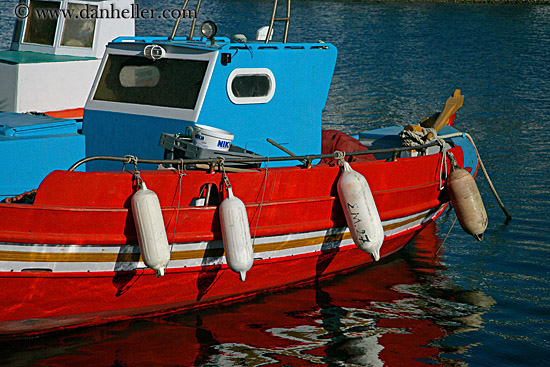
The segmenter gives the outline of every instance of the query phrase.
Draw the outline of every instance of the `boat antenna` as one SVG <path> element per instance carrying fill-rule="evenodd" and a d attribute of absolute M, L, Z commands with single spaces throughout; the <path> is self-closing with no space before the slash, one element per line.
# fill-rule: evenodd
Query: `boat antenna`
<path fill-rule="evenodd" d="M 189 1 L 190 0 L 185 0 L 177 18 L 171 35 L 169 39 L 169 41 L 173 41 L 176 35 L 179 25 L 181 18 L 183 18 L 185 14 L 185 10 Z M 198 0 L 196 8 L 194 12 L 194 15 L 191 27 L 190 34 L 188 40 L 192 40 L 196 23 L 202 0 Z"/>

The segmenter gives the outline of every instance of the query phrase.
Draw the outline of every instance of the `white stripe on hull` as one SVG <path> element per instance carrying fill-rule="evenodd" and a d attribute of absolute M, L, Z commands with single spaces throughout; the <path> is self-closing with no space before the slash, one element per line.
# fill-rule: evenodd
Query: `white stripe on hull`
<path fill-rule="evenodd" d="M 0 272 L 44 271 L 61 272 L 97 272 L 128 271 L 146 268 L 140 258 L 139 246 L 135 245 L 62 245 L 40 244 L 23 244 L 0 242 Z M 353 245 L 353 241 L 347 227 L 324 230 L 262 237 L 254 239 L 255 259 L 275 259 L 318 252 L 337 247 L 341 248 Z M 225 264 L 222 240 L 191 243 L 181 243 L 171 244 L 171 258 L 168 269 Z M 385 237 L 392 237 L 420 227 L 440 214 L 444 206 L 397 219 L 382 222 L 385 229 Z"/>

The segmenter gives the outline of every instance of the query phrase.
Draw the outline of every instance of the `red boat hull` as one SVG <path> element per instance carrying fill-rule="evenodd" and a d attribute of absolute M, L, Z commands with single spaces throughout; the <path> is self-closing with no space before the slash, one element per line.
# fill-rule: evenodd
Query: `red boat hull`
<path fill-rule="evenodd" d="M 154 315 L 239 299 L 270 290 L 331 276 L 371 263 L 371 256 L 356 248 L 347 229 L 336 191 L 339 169 L 325 164 L 306 169 L 297 167 L 268 169 L 228 175 L 235 193 L 246 205 L 251 232 L 254 239 L 255 261 L 244 282 L 227 267 L 223 254 L 217 206 L 189 206 L 204 184 L 221 185 L 222 177 L 220 173 L 161 171 L 142 172 L 141 177 L 160 199 L 169 242 L 173 244 L 170 263 L 164 277 L 156 278 L 154 271 L 145 268 L 141 261 L 130 206 L 130 199 L 136 189 L 130 172 L 106 173 L 54 172 L 45 179 L 38 190 L 34 204 L 0 204 L 0 289 L 3 294 L 0 304 L 3 311 L 0 321 L 0 335 L 29 334 L 73 326 L 90 325 L 140 316 Z M 432 155 L 387 162 L 379 161 L 354 164 L 353 168 L 365 176 L 372 190 L 385 232 L 381 258 L 399 250 L 421 229 L 440 215 L 447 203 L 447 195 L 441 188 L 441 155 Z M 452 150 L 460 163 L 463 155 L 459 147 Z"/>

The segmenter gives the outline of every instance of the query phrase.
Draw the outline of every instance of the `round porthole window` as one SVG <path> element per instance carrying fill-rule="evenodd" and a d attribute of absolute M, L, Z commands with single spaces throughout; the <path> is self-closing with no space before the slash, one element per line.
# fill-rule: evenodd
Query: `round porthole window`
<path fill-rule="evenodd" d="M 251 104 L 266 103 L 270 101 L 274 94 L 275 90 L 275 79 L 272 72 L 268 69 L 264 68 L 242 68 L 233 70 L 229 76 L 227 83 L 227 92 L 231 101 L 236 104 Z"/>

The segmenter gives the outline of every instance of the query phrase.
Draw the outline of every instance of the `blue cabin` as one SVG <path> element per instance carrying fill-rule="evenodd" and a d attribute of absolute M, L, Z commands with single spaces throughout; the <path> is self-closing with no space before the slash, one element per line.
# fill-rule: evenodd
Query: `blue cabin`
<path fill-rule="evenodd" d="M 157 145 L 161 133 L 181 133 L 197 124 L 218 128 L 234 134 L 233 144 L 263 156 L 280 156 L 285 154 L 265 140 L 269 138 L 298 155 L 320 153 L 322 116 L 336 60 L 336 48 L 327 43 L 238 43 L 226 38 L 188 40 L 184 39 L 121 37 L 109 44 L 105 56 L 85 107 L 83 133 L 86 137 L 86 156 L 102 155 L 121 156 L 130 154 L 142 158 L 163 158 L 163 149 Z M 101 170 L 120 169 L 120 164 L 101 161 L 88 163 L 87 170 Z"/>

